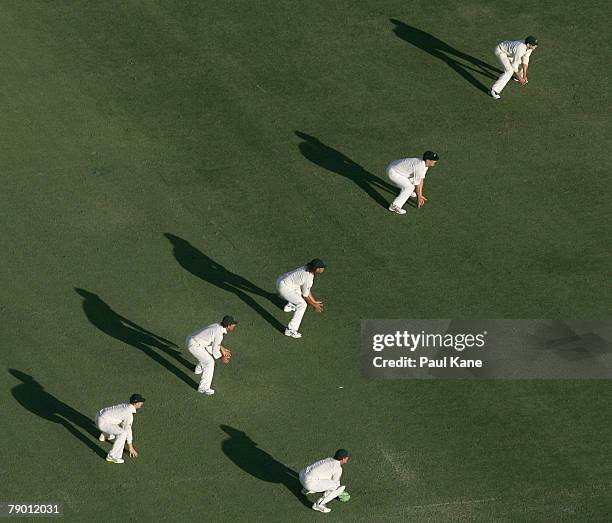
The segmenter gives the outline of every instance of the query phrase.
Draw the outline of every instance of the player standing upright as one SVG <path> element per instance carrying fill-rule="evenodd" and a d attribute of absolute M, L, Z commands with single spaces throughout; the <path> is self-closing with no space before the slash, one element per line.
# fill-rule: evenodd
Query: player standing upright
<path fill-rule="evenodd" d="M 389 207 L 389 210 L 401 215 L 407 212 L 402 208 L 410 196 L 416 197 L 418 208 L 422 207 L 427 200 L 422 193 L 426 173 L 429 167 L 434 167 L 437 163 L 440 157 L 437 153 L 430 151 L 426 151 L 421 158 L 406 158 L 394 161 L 387 168 L 387 176 L 392 183 L 401 189 L 399 194 Z"/>
<path fill-rule="evenodd" d="M 277 290 L 280 296 L 288 301 L 284 308 L 284 312 L 295 312 L 285 331 L 285 335 L 294 338 L 299 338 L 303 335 L 298 332 L 308 303 L 319 313 L 323 311 L 323 302 L 315 300 L 311 292 L 311 288 L 314 282 L 314 275 L 324 272 L 326 265 L 321 259 L 314 259 L 305 265 L 282 275 L 277 280 Z"/>
<path fill-rule="evenodd" d="M 504 73 L 499 78 L 492 87 L 489 93 L 494 99 L 501 99 L 500 93 L 514 74 L 516 79 L 522 86 L 528 83 L 527 72 L 530 55 L 538 46 L 538 41 L 536 37 L 532 36 L 528 36 L 524 41 L 520 40 L 515 41 L 511 40 L 507 40 L 498 44 L 495 49 L 495 54 L 504 69 Z"/>

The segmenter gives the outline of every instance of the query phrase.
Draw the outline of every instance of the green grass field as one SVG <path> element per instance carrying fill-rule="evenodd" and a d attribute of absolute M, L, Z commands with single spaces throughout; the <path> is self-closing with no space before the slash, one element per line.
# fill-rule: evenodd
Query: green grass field
<path fill-rule="evenodd" d="M 0 2 L 2 96 L 0 174 L 3 217 L 1 397 L 3 435 L 0 501 L 63 501 L 67 521 L 419 521 L 608 521 L 612 512 L 610 381 L 368 380 L 360 376 L 359 324 L 361 318 L 610 318 L 610 290 L 610 33 L 602 2 L 544 1 L 521 5 L 498 1 L 220 2 L 179 1 L 47 2 Z M 315 257 L 324 258 L 329 268 L 315 283 L 314 294 L 327 302 L 324 314 L 306 313 L 301 341 L 284 337 L 278 330 L 288 320 L 273 295 L 276 276 Z M 224 339 L 235 354 L 230 366 L 217 366 L 212 399 L 197 394 L 185 336 L 229 312 L 239 320 L 239 328 Z M 329 516 L 313 512 L 297 491 L 292 473 L 340 447 L 354 454 L 342 478 L 353 498 L 347 504 L 332 502 Z M 427 206 L 399 217 L 384 209 L 395 195 L 382 182 L 388 162 L 426 150 L 438 151 L 442 159 L 426 180 Z M 142 455 L 119 466 L 104 462 L 109 445 L 98 442 L 92 416 L 102 407 L 127 400 L 135 391 L 149 400 L 135 417 L 134 444 Z M 509 85 L 498 102 L 483 93 L 492 83 L 493 49 L 500 40 L 536 34 L 542 43 L 531 59 L 528 86 Z"/>

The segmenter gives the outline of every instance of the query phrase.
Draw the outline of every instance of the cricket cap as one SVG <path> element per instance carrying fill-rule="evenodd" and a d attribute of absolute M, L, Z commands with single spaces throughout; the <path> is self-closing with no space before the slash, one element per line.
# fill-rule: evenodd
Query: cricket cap
<path fill-rule="evenodd" d="M 527 36 L 525 40 L 525 44 L 527 44 L 534 45 L 534 46 L 538 45 L 538 39 L 534 36 Z"/>
<path fill-rule="evenodd" d="M 337 460 L 342 460 L 342 459 L 350 457 L 350 453 L 347 450 L 343 449 L 338 449 L 335 453 L 333 457 Z"/>
<path fill-rule="evenodd" d="M 429 151 L 425 151 L 423 155 L 423 160 L 439 161 L 439 156 L 437 153 L 427 150 Z"/>
<path fill-rule="evenodd" d="M 229 315 L 225 315 L 222 320 L 220 324 L 224 327 L 238 323 L 234 318 L 233 316 Z"/>
<path fill-rule="evenodd" d="M 322 260 L 317 258 L 310 261 L 307 265 L 310 269 L 326 268 L 326 263 Z"/>
<path fill-rule="evenodd" d="M 132 394 L 129 399 L 129 403 L 132 404 L 140 402 L 145 402 L 145 398 L 141 395 L 137 393 L 133 394 Z"/>

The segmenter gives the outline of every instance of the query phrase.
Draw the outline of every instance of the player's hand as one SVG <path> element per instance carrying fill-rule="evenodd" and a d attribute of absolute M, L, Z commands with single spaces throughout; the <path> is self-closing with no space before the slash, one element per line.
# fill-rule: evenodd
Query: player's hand
<path fill-rule="evenodd" d="M 314 308 L 316 312 L 321 313 L 323 310 L 323 302 L 321 301 L 315 301 L 313 305 Z"/>
<path fill-rule="evenodd" d="M 423 196 L 418 196 L 417 207 L 419 208 L 423 207 L 425 203 L 427 200 L 427 198 Z"/>
<path fill-rule="evenodd" d="M 519 77 L 519 82 L 521 85 L 525 85 L 527 82 L 526 78 L 521 77 L 520 79 Z"/>
<path fill-rule="evenodd" d="M 138 453 L 134 447 L 130 446 L 129 449 L 129 453 L 130 457 L 138 457 Z"/>
<path fill-rule="evenodd" d="M 230 350 L 225 348 L 221 348 L 220 350 L 222 355 L 221 360 L 224 364 L 228 364 L 230 361 L 232 354 Z"/>

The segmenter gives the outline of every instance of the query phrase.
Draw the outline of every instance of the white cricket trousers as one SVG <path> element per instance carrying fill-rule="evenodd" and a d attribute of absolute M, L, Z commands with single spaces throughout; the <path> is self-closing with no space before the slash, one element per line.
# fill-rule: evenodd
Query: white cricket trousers
<path fill-rule="evenodd" d="M 501 92 L 510 80 L 514 74 L 514 70 L 509 58 L 507 54 L 498 46 L 495 49 L 495 54 L 503 68 L 504 68 L 504 72 L 498 79 L 492 87 L 492 90 L 498 93 L 502 93 Z"/>
<path fill-rule="evenodd" d="M 299 477 L 301 485 L 307 490 L 313 492 L 323 493 L 323 496 L 317 500 L 317 503 L 324 505 L 339 496 L 345 490 L 346 486 L 341 486 L 339 481 L 328 479 L 330 480 L 320 479 L 310 479 L 304 476 L 300 473 Z"/>
<path fill-rule="evenodd" d="M 406 177 L 396 172 L 392 167 L 387 170 L 387 176 L 392 183 L 401 189 L 400 193 L 391 205 L 401 208 L 403 207 L 408 199 L 415 191 L 415 185 Z"/>
<path fill-rule="evenodd" d="M 196 359 L 202 370 L 201 378 L 198 391 L 202 392 L 211 388 L 212 381 L 215 367 L 215 361 L 213 357 L 206 349 L 195 342 L 193 342 L 191 338 L 187 338 L 187 349 Z"/>
<path fill-rule="evenodd" d="M 295 307 L 295 311 L 292 318 L 287 327 L 290 330 L 298 331 L 307 307 L 307 303 L 302 296 L 299 288 L 292 287 L 279 283 L 277 287 L 279 295 L 289 303 Z"/>
<path fill-rule="evenodd" d="M 116 459 L 121 459 L 123 454 L 124 447 L 127 439 L 128 431 L 119 425 L 117 424 L 109 423 L 102 419 L 96 416 L 96 424 L 101 433 L 107 438 L 110 435 L 115 435 L 114 443 L 112 448 L 109 452 L 109 456 L 110 456 Z"/>

